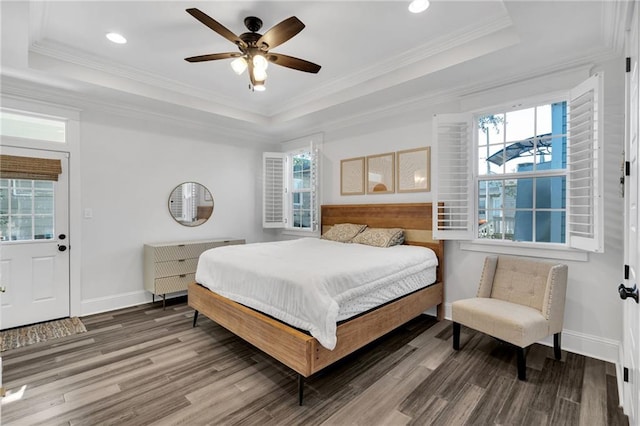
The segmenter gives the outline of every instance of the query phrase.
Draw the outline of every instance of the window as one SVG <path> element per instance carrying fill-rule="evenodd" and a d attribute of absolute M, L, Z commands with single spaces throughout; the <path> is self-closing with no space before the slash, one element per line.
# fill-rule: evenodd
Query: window
<path fill-rule="evenodd" d="M 574 247 L 592 251 L 602 251 L 602 158 L 599 139 L 602 120 L 602 110 L 599 105 L 599 95 L 603 77 L 599 73 L 567 94 L 566 98 L 544 103 L 485 111 L 478 114 L 453 114 L 437 116 L 434 124 L 436 144 L 435 181 L 434 200 L 440 204 L 439 213 L 434 219 L 434 236 L 441 239 L 484 240 L 513 243 L 543 243 Z"/>
<path fill-rule="evenodd" d="M 565 243 L 566 199 L 566 113 L 567 103 L 564 101 L 539 105 L 530 108 L 498 112 L 477 117 L 475 123 L 478 130 L 476 140 L 478 164 L 477 177 L 477 210 L 478 224 L 476 238 L 519 241 Z"/>
<path fill-rule="evenodd" d="M 24 241 L 46 239 L 53 239 L 54 235 L 54 182 L 41 180 L 11 179 L 0 179 L 0 241 Z"/>
<path fill-rule="evenodd" d="M 306 147 L 296 149 L 283 153 L 263 153 L 263 173 L 264 177 L 263 196 L 263 227 L 268 228 L 282 228 L 288 230 L 307 231 L 312 232 L 317 230 L 318 226 L 318 152 L 316 146 L 317 137 L 312 137 L 310 142 L 305 138 Z"/>
<path fill-rule="evenodd" d="M 66 142 L 66 123 L 59 119 L 55 119 L 27 114 L 22 112 L 12 112 L 4 109 L 0 111 L 0 123 L 1 133 L 5 136 L 10 136 L 63 143 Z"/>
<path fill-rule="evenodd" d="M 315 217 L 311 208 L 312 204 L 312 198 L 316 195 L 313 187 L 312 170 L 313 154 L 308 150 L 304 150 L 299 152 L 289 154 L 287 158 L 288 162 L 288 167 L 292 168 L 291 173 L 291 178 L 289 182 L 290 194 L 291 201 L 290 208 L 292 220 L 291 224 L 293 228 L 311 230 Z"/>

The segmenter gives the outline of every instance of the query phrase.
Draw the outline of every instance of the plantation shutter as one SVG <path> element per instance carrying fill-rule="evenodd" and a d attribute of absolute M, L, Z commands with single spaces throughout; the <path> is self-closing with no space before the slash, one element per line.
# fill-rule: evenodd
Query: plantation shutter
<path fill-rule="evenodd" d="M 39 180 L 58 181 L 58 175 L 62 173 L 61 161 L 58 159 L 52 159 L 29 157 L 6 155 L 0 155 L 0 178 L 7 179 L 20 179 Z"/>
<path fill-rule="evenodd" d="M 602 192 L 603 188 L 603 158 L 602 143 L 603 125 L 602 92 L 603 82 L 602 73 L 594 75 L 571 91 L 568 115 L 568 131 L 567 154 L 568 177 L 567 184 L 569 196 L 568 203 L 568 242 L 571 247 L 594 252 L 603 252 L 603 217 L 604 213 Z"/>
<path fill-rule="evenodd" d="M 286 154 L 282 153 L 268 153 L 263 153 L 263 227 L 268 228 L 281 228 L 285 226 L 286 219 L 285 212 L 285 172 Z"/>
<path fill-rule="evenodd" d="M 434 179 L 433 205 L 437 207 L 437 214 L 433 213 L 433 237 L 437 239 L 449 239 L 468 240 L 474 238 L 473 218 L 475 217 L 473 197 L 475 193 L 472 174 L 473 166 L 472 155 L 473 141 L 472 136 L 473 126 L 471 113 L 463 114 L 444 114 L 434 116 L 433 124 L 434 134 L 434 156 L 435 161 L 432 165 L 432 175 Z"/>
<path fill-rule="evenodd" d="M 310 143 L 311 161 L 311 207 L 310 205 L 311 213 L 311 230 L 315 232 L 318 228 L 318 190 L 319 184 L 318 173 L 320 157 L 318 148 L 315 145 L 313 141 Z"/>

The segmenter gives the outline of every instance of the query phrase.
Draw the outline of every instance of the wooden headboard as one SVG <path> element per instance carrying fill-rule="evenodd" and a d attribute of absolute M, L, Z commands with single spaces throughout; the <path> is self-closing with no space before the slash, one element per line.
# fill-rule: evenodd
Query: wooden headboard
<path fill-rule="evenodd" d="M 423 246 L 432 249 L 437 255 L 439 262 L 437 274 L 437 281 L 442 282 L 444 271 L 444 240 L 434 240 L 432 236 L 432 203 L 394 203 L 392 204 L 360 204 L 326 205 L 321 206 L 321 228 L 323 233 L 333 225 L 340 223 L 349 223 L 364 224 L 374 228 L 403 228 L 405 232 L 405 244 Z"/>

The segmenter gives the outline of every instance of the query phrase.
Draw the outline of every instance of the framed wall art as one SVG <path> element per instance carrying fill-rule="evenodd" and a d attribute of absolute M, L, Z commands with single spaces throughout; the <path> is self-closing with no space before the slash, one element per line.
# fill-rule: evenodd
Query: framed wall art
<path fill-rule="evenodd" d="M 406 150 L 397 152 L 397 173 L 398 193 L 415 192 L 426 192 L 430 191 L 430 146 L 421 148 Z"/>
<path fill-rule="evenodd" d="M 376 194 L 395 193 L 395 188 L 394 182 L 395 180 L 395 175 L 394 170 L 395 166 L 394 153 L 387 153 L 371 156 L 367 156 L 367 194 Z"/>
<path fill-rule="evenodd" d="M 341 166 L 340 183 L 341 187 L 340 191 L 341 195 L 361 195 L 365 193 L 365 157 L 359 157 L 341 160 Z"/>

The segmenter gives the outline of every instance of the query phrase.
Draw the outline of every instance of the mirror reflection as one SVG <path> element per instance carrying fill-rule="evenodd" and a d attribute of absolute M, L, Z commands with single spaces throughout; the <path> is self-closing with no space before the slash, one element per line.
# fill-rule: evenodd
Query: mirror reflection
<path fill-rule="evenodd" d="M 214 206 L 214 202 L 211 192 L 204 186 L 196 182 L 184 182 L 174 188 L 170 195 L 168 203 L 169 211 L 172 217 L 179 223 L 186 226 L 197 226 L 202 224 L 208 220 L 212 214 Z"/>

